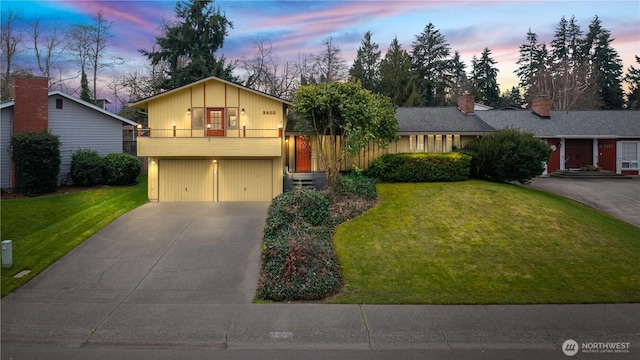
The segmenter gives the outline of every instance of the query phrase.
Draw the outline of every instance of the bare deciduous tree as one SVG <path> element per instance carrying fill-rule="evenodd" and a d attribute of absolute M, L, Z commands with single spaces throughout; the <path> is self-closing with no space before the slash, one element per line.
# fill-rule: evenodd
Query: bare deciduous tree
<path fill-rule="evenodd" d="M 48 28 L 43 27 L 40 16 L 30 25 L 30 34 L 33 47 L 32 49 L 35 55 L 39 71 L 41 75 L 49 79 L 49 88 L 62 85 L 60 83 L 64 81 L 61 77 L 58 79 L 54 79 L 57 69 L 59 74 L 63 73 L 57 61 L 64 55 L 68 45 L 67 37 L 59 24 L 55 23 Z"/>
<path fill-rule="evenodd" d="M 252 57 L 240 59 L 239 68 L 244 70 L 248 76 L 244 85 L 257 90 L 284 99 L 292 99 L 293 94 L 299 85 L 299 67 L 289 61 L 282 61 L 277 57 L 273 55 L 273 48 L 271 44 L 265 45 L 262 41 L 256 40 L 254 43 L 255 53 Z"/>
<path fill-rule="evenodd" d="M 0 101 L 10 100 L 11 94 L 11 74 L 15 71 L 13 61 L 17 54 L 24 50 L 19 46 L 22 42 L 22 34 L 16 30 L 15 26 L 22 16 L 22 12 L 9 7 L 7 10 L 2 12 L 0 33 L 1 53 L 0 52 L 2 67 L 2 77 L 0 87 Z"/>

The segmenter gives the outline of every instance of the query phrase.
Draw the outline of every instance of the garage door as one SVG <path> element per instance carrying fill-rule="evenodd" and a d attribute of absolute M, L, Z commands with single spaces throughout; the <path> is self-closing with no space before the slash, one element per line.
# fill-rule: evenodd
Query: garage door
<path fill-rule="evenodd" d="M 219 201 L 271 201 L 273 197 L 272 190 L 273 172 L 271 160 L 220 160 L 218 167 L 219 191 Z"/>
<path fill-rule="evenodd" d="M 158 177 L 159 201 L 164 202 L 181 202 L 210 201 L 214 201 L 214 164 L 212 160 L 160 160 L 158 169 L 159 173 Z"/>

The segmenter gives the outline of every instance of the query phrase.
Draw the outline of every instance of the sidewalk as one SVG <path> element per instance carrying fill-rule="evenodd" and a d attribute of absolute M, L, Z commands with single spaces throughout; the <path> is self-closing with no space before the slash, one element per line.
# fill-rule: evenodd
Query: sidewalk
<path fill-rule="evenodd" d="M 27 301 L 11 301 L 10 297 L 2 302 L 2 358 L 9 358 L 12 353 L 42 347 L 84 349 L 116 349 L 267 350 L 338 350 L 342 351 L 423 350 L 445 351 L 460 350 L 545 351 L 550 354 L 561 353 L 560 347 L 565 340 L 572 339 L 580 343 L 596 343 L 619 342 L 629 344 L 629 352 L 616 355 L 638 356 L 640 349 L 640 304 L 598 305 L 493 305 L 483 306 L 409 305 L 405 306 L 285 304 L 150 304 L 122 303 L 114 307 L 114 303 L 41 303 L 37 306 Z"/>

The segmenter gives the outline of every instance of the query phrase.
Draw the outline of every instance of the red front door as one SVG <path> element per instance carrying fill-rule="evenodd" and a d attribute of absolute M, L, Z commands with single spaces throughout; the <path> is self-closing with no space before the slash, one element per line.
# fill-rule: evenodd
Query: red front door
<path fill-rule="evenodd" d="M 593 141 L 590 139 L 567 139 L 565 142 L 565 155 L 567 162 L 568 168 L 580 168 L 589 165 L 593 165 Z"/>
<path fill-rule="evenodd" d="M 603 170 L 616 171 L 616 140 L 598 140 L 598 164 Z"/>
<path fill-rule="evenodd" d="M 296 137 L 296 172 L 311 172 L 311 152 L 310 139 L 307 137 Z"/>
<path fill-rule="evenodd" d="M 207 136 L 224 136 L 224 128 L 225 122 L 224 113 L 224 109 L 220 108 L 207 108 L 207 121 L 206 125 L 207 129 Z"/>

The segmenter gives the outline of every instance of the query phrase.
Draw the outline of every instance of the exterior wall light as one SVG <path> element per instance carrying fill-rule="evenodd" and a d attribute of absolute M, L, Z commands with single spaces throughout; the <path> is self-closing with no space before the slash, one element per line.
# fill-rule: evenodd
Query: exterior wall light
<path fill-rule="evenodd" d="M 241 115 L 245 115 L 245 110 L 243 107 L 241 110 Z"/>

